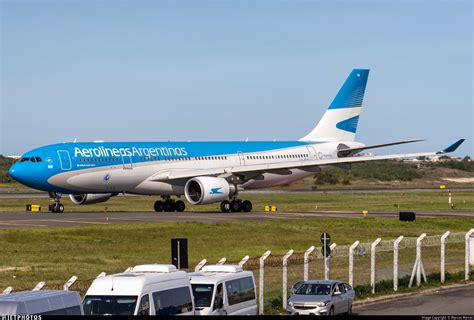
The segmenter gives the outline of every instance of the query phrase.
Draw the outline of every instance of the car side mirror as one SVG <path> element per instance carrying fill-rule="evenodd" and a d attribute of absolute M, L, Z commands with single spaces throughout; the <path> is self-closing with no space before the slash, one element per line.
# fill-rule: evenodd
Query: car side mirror
<path fill-rule="evenodd" d="M 295 294 L 296 290 L 294 287 L 290 289 L 290 294 Z"/>

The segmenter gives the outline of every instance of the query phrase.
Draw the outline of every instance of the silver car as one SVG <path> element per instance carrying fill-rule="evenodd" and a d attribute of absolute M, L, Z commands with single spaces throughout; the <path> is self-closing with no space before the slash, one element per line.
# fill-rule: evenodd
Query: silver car
<path fill-rule="evenodd" d="M 352 304 L 355 296 L 355 292 L 351 286 L 341 281 L 333 280 L 312 280 L 308 281 L 302 281 L 295 284 L 291 290 L 291 295 L 287 303 L 287 314 L 296 315 L 325 315 L 346 314 L 350 315 L 352 312 Z"/>

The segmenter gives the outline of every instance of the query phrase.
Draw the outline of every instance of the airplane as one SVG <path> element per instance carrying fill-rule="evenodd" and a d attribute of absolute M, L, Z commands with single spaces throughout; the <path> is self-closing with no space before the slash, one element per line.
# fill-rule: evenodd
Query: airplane
<path fill-rule="evenodd" d="M 250 212 L 253 204 L 248 200 L 240 200 L 239 191 L 284 185 L 317 174 L 327 167 L 337 166 L 349 169 L 352 163 L 389 159 L 398 159 L 438 155 L 455 151 L 466 139 L 461 139 L 441 151 L 385 155 L 368 155 L 360 154 L 363 150 L 422 141 L 417 139 L 370 145 L 354 141 L 369 73 L 369 69 L 353 69 L 315 128 L 305 136 L 296 141 L 253 141 L 207 142 L 72 142 L 49 145 L 26 152 L 9 170 L 10 177 L 27 186 L 48 192 L 54 203 L 50 207 L 51 212 L 64 212 L 64 206 L 60 201 L 63 194 L 68 194 L 73 204 L 82 205 L 104 202 L 119 194 L 155 195 L 162 198 L 154 203 L 154 210 L 158 212 L 181 212 L 185 210 L 185 202 L 171 198 L 184 196 L 191 205 L 219 203 L 222 212 Z"/>

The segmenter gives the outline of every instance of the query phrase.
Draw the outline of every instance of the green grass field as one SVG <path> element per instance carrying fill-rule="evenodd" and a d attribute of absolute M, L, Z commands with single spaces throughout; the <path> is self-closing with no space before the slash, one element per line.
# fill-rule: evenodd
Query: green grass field
<path fill-rule="evenodd" d="M 265 205 L 276 205 L 279 211 L 292 212 L 337 211 L 357 211 L 368 210 L 372 213 L 387 211 L 416 210 L 431 211 L 440 211 L 451 210 L 448 200 L 448 191 L 439 191 L 429 192 L 365 193 L 338 194 L 330 193 L 297 193 L 241 194 L 241 198 L 252 200 L 254 207 L 254 211 L 263 211 Z M 151 196 L 116 196 L 106 202 L 94 205 L 80 206 L 74 205 L 67 196 L 62 199 L 67 212 L 128 211 L 153 211 L 153 202 L 160 198 Z M 27 204 L 41 204 L 43 211 L 47 210 L 50 200 L 46 199 L 0 199 L 0 212 L 24 212 Z M 474 192 L 456 191 L 452 193 L 455 210 L 470 211 L 474 210 Z M 187 205 L 187 211 L 201 212 L 206 211 L 219 211 L 219 204 L 197 206 Z"/>

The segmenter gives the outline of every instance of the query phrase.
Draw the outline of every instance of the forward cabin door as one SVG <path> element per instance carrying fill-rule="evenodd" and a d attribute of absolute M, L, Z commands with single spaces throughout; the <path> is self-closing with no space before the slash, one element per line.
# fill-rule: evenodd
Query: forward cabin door
<path fill-rule="evenodd" d="M 59 157 L 62 171 L 63 170 L 71 170 L 71 159 L 68 151 L 66 150 L 58 150 L 57 153 Z"/>

